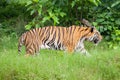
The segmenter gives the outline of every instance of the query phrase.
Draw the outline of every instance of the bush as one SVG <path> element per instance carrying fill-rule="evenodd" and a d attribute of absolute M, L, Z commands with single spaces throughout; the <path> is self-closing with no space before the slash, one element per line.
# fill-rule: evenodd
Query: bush
<path fill-rule="evenodd" d="M 65 26 L 76 25 L 80 25 L 80 20 L 83 18 L 87 19 L 92 22 L 94 26 L 99 29 L 99 30 L 104 37 L 105 40 L 109 42 L 106 44 L 108 44 L 110 48 L 117 48 L 117 45 L 120 44 L 120 38 L 119 40 L 120 32 L 119 34 L 120 24 L 120 19 L 118 18 L 120 14 L 119 10 L 120 8 L 120 1 L 118 0 L 101 0 L 101 3 L 100 0 L 59 0 L 18 0 L 0 0 L 0 18 L 1 16 L 0 23 L 0 31 L 1 31 L 0 35 L 16 34 L 19 35 L 27 29 L 28 30 L 35 27 L 52 26 Z"/>
<path fill-rule="evenodd" d="M 112 0 L 108 2 L 107 1 L 103 1 L 101 5 L 98 7 L 94 7 L 96 8 L 92 9 L 91 13 L 89 13 L 89 15 L 93 14 L 94 11 L 93 19 L 95 19 L 93 23 L 93 25 L 97 27 L 101 33 L 103 35 L 104 35 L 105 40 L 107 40 L 110 48 L 117 48 L 118 44 L 120 44 L 120 37 L 119 39 L 120 33 L 119 31 L 120 27 L 120 19 L 118 17 L 120 14 L 120 12 L 116 9 L 118 9 L 118 7 L 120 8 L 120 6 L 118 6 L 117 5 L 119 4 L 115 4 L 118 2 L 116 1 Z M 120 2 L 119 3 L 120 5 Z"/>
<path fill-rule="evenodd" d="M 81 8 L 85 6 L 86 7 L 89 3 L 90 1 L 92 6 L 92 3 L 96 4 L 94 5 L 99 5 L 97 4 L 101 1 L 97 0 L 85 0 L 87 1 L 81 0 L 75 0 L 71 1 L 65 0 L 60 1 L 56 0 L 31 0 L 27 2 L 26 6 L 28 11 L 30 11 L 30 15 L 34 16 L 33 17 L 33 19 L 28 25 L 24 26 L 27 28 L 25 29 L 30 29 L 32 27 L 40 27 L 48 25 L 62 25 L 67 26 L 75 24 L 79 25 L 82 14 L 85 14 L 83 13 L 86 9 L 85 8 L 83 9 Z M 85 5 L 81 5 L 83 4 L 83 1 Z M 82 9 L 83 11 L 81 14 Z M 85 13 L 86 15 L 86 12 Z"/>

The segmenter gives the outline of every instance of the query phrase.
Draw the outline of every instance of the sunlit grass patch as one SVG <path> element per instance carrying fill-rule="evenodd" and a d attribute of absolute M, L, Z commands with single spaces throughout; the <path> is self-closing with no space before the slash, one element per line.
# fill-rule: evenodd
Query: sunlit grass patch
<path fill-rule="evenodd" d="M 65 54 L 64 51 L 50 50 L 41 50 L 39 55 L 37 56 L 31 56 L 26 58 L 24 55 L 25 55 L 24 46 L 21 55 L 18 55 L 17 48 L 17 39 L 15 40 L 11 39 L 4 39 L 1 44 L 2 44 L 2 47 L 0 49 L 0 80 L 119 80 L 120 78 L 120 50 L 118 49 L 114 50 L 106 48 L 101 48 L 105 45 L 103 44 L 102 44 L 96 47 L 88 47 L 92 45 L 89 45 L 86 47 L 92 56 L 91 57 L 87 57 L 83 55 L 79 54 L 75 54 L 71 55 Z"/>

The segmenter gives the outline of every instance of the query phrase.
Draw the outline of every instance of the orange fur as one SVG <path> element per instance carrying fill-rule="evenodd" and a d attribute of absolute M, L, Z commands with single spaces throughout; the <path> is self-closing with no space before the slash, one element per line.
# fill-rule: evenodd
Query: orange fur
<path fill-rule="evenodd" d="M 85 38 L 85 40 L 89 39 L 91 36 L 97 33 L 98 33 L 97 36 L 98 34 L 100 41 L 102 38 L 102 37 L 98 31 L 94 28 L 94 29 L 90 27 L 83 26 L 85 27 L 76 26 L 72 25 L 74 26 L 66 27 L 61 27 L 51 26 L 40 28 L 36 28 L 26 32 L 20 37 L 19 42 L 18 49 L 20 52 L 20 46 L 21 48 L 22 44 L 25 46 L 26 50 L 26 55 L 32 55 L 38 53 L 39 53 L 39 51 L 42 45 L 43 45 L 43 48 L 53 48 L 63 50 L 67 50 L 67 51 L 72 53 L 72 51 L 73 53 L 75 49 L 78 44 L 79 41 Z M 92 30 L 93 29 L 93 32 Z"/>

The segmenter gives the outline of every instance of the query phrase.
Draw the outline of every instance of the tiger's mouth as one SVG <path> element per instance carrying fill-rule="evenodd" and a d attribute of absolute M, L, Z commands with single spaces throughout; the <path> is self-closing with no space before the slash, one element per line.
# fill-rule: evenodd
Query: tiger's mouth
<path fill-rule="evenodd" d="M 99 39 L 95 38 L 94 37 L 93 42 L 96 46 L 100 41 Z"/>
<path fill-rule="evenodd" d="M 96 44 L 97 44 L 99 40 L 95 39 L 94 42 Z"/>

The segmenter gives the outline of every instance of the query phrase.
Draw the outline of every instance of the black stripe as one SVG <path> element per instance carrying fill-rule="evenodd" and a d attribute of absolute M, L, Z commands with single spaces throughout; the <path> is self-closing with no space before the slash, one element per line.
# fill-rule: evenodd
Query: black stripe
<path fill-rule="evenodd" d="M 49 29 L 49 27 L 46 27 L 45 30 L 44 34 L 45 33 L 46 35 Z"/>
<path fill-rule="evenodd" d="M 45 28 L 41 28 L 41 33 L 40 38 L 43 36 L 46 28 L 44 27 Z"/>
<path fill-rule="evenodd" d="M 89 34 L 89 30 L 87 33 L 83 35 L 81 39 L 83 38 Z"/>
<path fill-rule="evenodd" d="M 66 27 L 66 31 L 68 34 L 68 28 L 70 27 Z"/>
<path fill-rule="evenodd" d="M 88 27 L 84 30 L 86 31 L 90 28 Z"/>
<path fill-rule="evenodd" d="M 72 32 L 71 34 L 72 30 L 72 26 L 70 27 L 69 28 L 69 32 L 68 35 L 70 39 Z"/>
<path fill-rule="evenodd" d="M 54 31 L 54 27 L 52 27 L 51 34 L 52 35 Z"/>
<path fill-rule="evenodd" d="M 74 34 L 74 32 L 76 28 L 76 26 L 74 26 L 74 29 L 72 34 Z"/>
<path fill-rule="evenodd" d="M 23 41 L 24 43 L 28 34 L 28 32 L 27 32 L 22 35 Z"/>
<path fill-rule="evenodd" d="M 82 26 L 80 32 L 85 30 L 83 28 L 83 27 Z"/>
<path fill-rule="evenodd" d="M 40 37 L 41 32 L 41 28 L 38 28 L 38 34 Z"/>
<path fill-rule="evenodd" d="M 46 40 L 45 38 L 44 42 L 45 44 L 47 40 L 48 40 L 50 36 L 50 30 L 48 29 L 46 36 Z"/>
<path fill-rule="evenodd" d="M 72 25 L 70 28 L 70 35 L 72 32 Z"/>
<path fill-rule="evenodd" d="M 78 31 L 83 27 L 81 27 L 79 26 Z"/>
<path fill-rule="evenodd" d="M 60 28 L 58 28 L 58 38 L 57 45 L 60 41 Z"/>
<path fill-rule="evenodd" d="M 73 38 L 74 32 L 76 28 L 76 26 L 74 26 L 74 29 L 71 35 L 72 35 L 72 40 L 73 42 Z"/>
<path fill-rule="evenodd" d="M 58 44 L 58 49 L 59 51 L 62 45 L 60 44 L 62 43 Z"/>
<path fill-rule="evenodd" d="M 49 39 L 49 35 L 48 31 L 50 31 L 48 26 L 47 28 L 46 26 L 45 31 L 46 32 L 43 32 L 45 36 L 43 40 L 42 41 L 43 44 L 45 44 L 45 42 Z"/>
<path fill-rule="evenodd" d="M 62 28 L 62 33 L 64 37 L 65 31 L 64 29 L 66 28 Z"/>
<path fill-rule="evenodd" d="M 45 45 L 44 41 L 45 41 L 46 38 L 45 37 L 42 39 L 42 43 Z"/>
<path fill-rule="evenodd" d="M 36 34 L 36 30 L 34 28 L 32 31 L 34 35 Z"/>
<path fill-rule="evenodd" d="M 49 46 L 53 45 L 55 40 L 55 37 L 56 31 L 53 35 L 53 37 L 51 41 L 49 41 L 47 45 L 49 45 Z M 50 45 L 50 44 L 51 44 L 52 45 Z"/>

